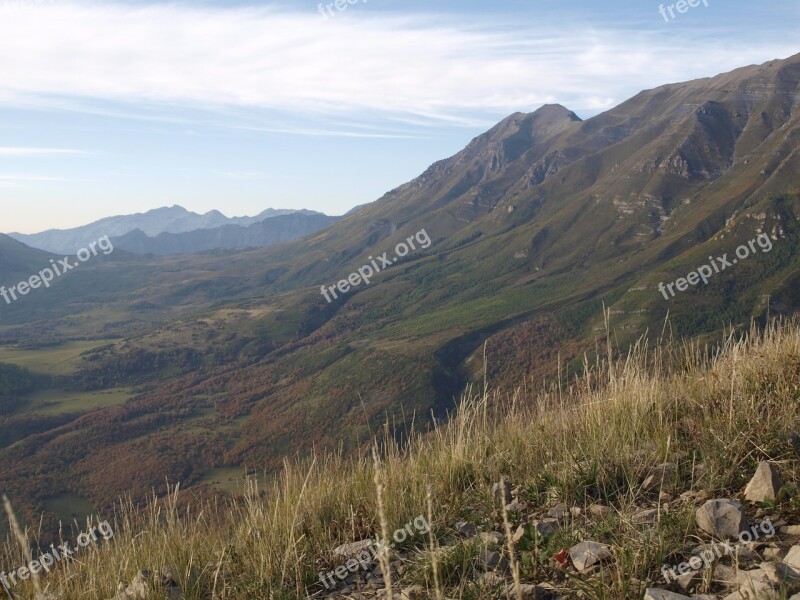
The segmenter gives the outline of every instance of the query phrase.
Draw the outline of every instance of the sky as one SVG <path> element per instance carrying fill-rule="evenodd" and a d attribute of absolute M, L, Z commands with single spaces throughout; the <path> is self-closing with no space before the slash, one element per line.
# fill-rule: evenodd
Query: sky
<path fill-rule="evenodd" d="M 208 1 L 172 2 L 53 0 L 0 0 L 0 231 L 26 233 L 74 227 L 105 217 L 177 204 L 200 213 L 216 209 L 229 216 L 253 215 L 267 208 L 306 208 L 336 215 L 377 198 L 423 172 L 432 162 L 454 155 L 474 137 L 515 111 L 530 112 L 546 103 L 561 103 L 584 119 L 603 112 L 644 89 L 715 74 L 800 53 L 800 2 L 794 1 L 692 0 L 699 5 L 681 12 L 655 0 L 357 0 L 350 4 L 300 0 L 281 2 Z"/>

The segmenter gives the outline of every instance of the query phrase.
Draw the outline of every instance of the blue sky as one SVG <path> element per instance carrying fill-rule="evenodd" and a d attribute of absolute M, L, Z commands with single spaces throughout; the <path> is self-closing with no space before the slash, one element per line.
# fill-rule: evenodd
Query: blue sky
<path fill-rule="evenodd" d="M 655 0 L 360 0 L 331 16 L 321 14 L 318 1 L 266 2 L 95 2 L 51 0 L 0 0 L 0 204 L 3 208 L 2 232 L 69 228 L 107 216 L 176 204 L 200 212 L 217 209 L 230 216 L 257 213 L 266 208 L 309 208 L 337 215 L 379 196 L 422 172 L 428 165 L 461 149 L 470 139 L 514 111 L 532 111 L 544 103 L 559 102 L 587 119 L 644 89 L 799 53 L 800 2 L 789 0 L 756 3 L 739 0 L 707 0 L 666 23 Z"/>

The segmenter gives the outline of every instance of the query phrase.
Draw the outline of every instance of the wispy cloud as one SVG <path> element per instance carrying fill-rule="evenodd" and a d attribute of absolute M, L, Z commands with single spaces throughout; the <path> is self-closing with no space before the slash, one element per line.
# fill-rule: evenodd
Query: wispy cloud
<path fill-rule="evenodd" d="M 23 175 L 15 174 L 9 175 L 0 174 L 0 188 L 6 188 L 4 189 L 26 187 L 26 184 L 35 183 L 65 182 L 70 181 L 68 178 L 34 175 Z"/>
<path fill-rule="evenodd" d="M 21 147 L 4 147 L 0 146 L 0 156 L 23 157 L 34 157 L 56 155 L 85 155 L 90 153 L 82 150 L 73 149 L 51 148 Z"/>
<path fill-rule="evenodd" d="M 451 15 L 403 16 L 362 10 L 346 18 L 325 21 L 314 11 L 300 13 L 281 9 L 147 5 L 111 4 L 57 4 L 3 13 L 0 22 L 0 56 L 5 56 L 0 91 L 0 104 L 19 106 L 34 99 L 47 103 L 79 100 L 84 107 L 111 102 L 127 102 L 209 109 L 275 109 L 296 114 L 341 116 L 360 111 L 398 120 L 413 119 L 428 123 L 471 124 L 487 115 L 534 109 L 546 102 L 560 102 L 577 111 L 597 112 L 629 96 L 632 90 L 719 72 L 742 65 L 796 53 L 796 42 L 775 36 L 732 47 L 728 40 L 694 33 L 691 43 L 682 44 L 680 34 L 654 23 L 652 30 L 612 29 L 566 21 L 557 34 L 544 26 L 485 21 L 480 27 Z M 324 128 L 288 127 L 292 133 L 326 135 Z"/>

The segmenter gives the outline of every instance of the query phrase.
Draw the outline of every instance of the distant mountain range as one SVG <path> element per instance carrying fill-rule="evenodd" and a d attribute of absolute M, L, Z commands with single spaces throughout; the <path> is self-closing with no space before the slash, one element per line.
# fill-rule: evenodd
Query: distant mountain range
<path fill-rule="evenodd" d="M 9 233 L 9 236 L 32 247 L 60 254 L 72 254 L 92 241 L 106 235 L 114 239 L 119 238 L 120 246 L 133 252 L 161 254 L 188 252 L 218 248 L 243 248 L 242 240 L 247 240 L 246 246 L 264 246 L 306 235 L 336 220 L 314 211 L 269 208 L 252 217 L 228 217 L 216 210 L 203 214 L 195 213 L 177 205 L 135 214 L 108 217 L 84 226 L 63 230 L 53 229 L 34 234 Z M 259 224 L 269 219 L 292 215 L 315 218 L 299 218 L 282 222 L 274 227 L 247 229 L 251 225 Z M 156 239 L 163 234 L 178 234 L 194 233 L 187 237 L 167 237 Z M 280 233 L 281 226 L 286 227 L 286 232 Z M 225 227 L 225 231 L 213 231 Z"/>
<path fill-rule="evenodd" d="M 161 233 L 154 237 L 149 236 L 141 230 L 137 229 L 121 236 L 111 238 L 115 247 L 138 254 L 150 253 L 159 255 L 182 254 L 217 249 L 231 249 L 263 247 L 278 243 L 290 241 L 315 232 L 337 221 L 339 217 L 333 217 L 307 211 L 270 217 L 247 226 L 230 224 L 218 227 L 177 233 Z"/>

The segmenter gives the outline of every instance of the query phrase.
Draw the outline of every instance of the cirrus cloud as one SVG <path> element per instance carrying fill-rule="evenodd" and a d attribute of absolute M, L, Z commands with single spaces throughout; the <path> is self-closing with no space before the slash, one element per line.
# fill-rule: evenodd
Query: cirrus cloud
<path fill-rule="evenodd" d="M 358 111 L 402 121 L 409 118 L 431 123 L 473 124 L 477 116 L 533 109 L 544 103 L 559 102 L 577 111 L 598 112 L 629 96 L 633 80 L 643 87 L 710 74 L 740 65 L 792 54 L 791 44 L 769 38 L 735 49 L 713 36 L 703 36 L 682 47 L 674 31 L 667 36 L 662 30 L 604 29 L 579 23 L 568 24 L 558 33 L 542 28 L 487 21 L 478 26 L 455 16 L 370 13 L 365 9 L 351 17 L 325 21 L 316 12 L 301 13 L 279 8 L 239 8 L 150 5 L 143 7 L 113 4 L 52 4 L 0 13 L 0 55 L 5 57 L 0 86 L 0 106 L 38 105 L 51 107 L 78 101 L 88 111 L 93 103 L 116 102 L 179 106 L 218 111 L 270 109 L 312 116 L 346 114 Z"/>

